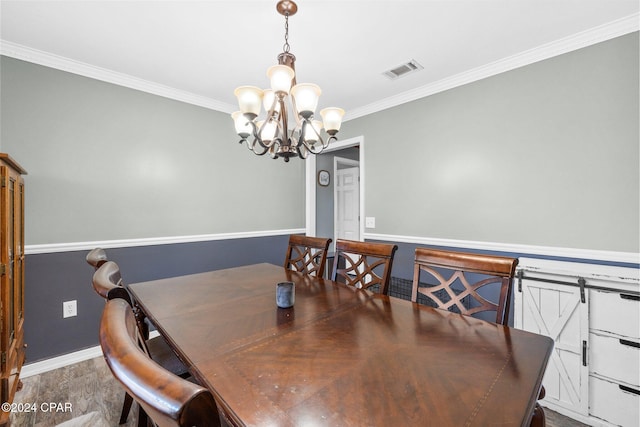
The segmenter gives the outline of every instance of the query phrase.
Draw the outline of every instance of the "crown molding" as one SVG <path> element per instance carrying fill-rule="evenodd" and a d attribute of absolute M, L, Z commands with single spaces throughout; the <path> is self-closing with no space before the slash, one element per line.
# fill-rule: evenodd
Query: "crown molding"
<path fill-rule="evenodd" d="M 387 109 L 450 89 L 585 47 L 640 30 L 640 14 L 636 14 L 602 25 L 494 62 L 388 98 L 348 111 L 342 121 L 347 121 Z M 28 47 L 4 40 L 0 40 L 0 54 L 10 57 L 118 85 L 218 111 L 231 114 L 236 108 L 234 105 L 124 74 Z"/>
<path fill-rule="evenodd" d="M 540 46 L 471 70 L 467 71 L 409 91 L 404 92 L 364 106 L 350 110 L 346 113 L 343 121 L 347 121 L 374 113 L 457 87 L 534 63 L 634 32 L 640 30 L 640 14 L 636 13 L 632 15 Z"/>
<path fill-rule="evenodd" d="M 4 40 L 0 40 L 0 54 L 6 56 L 71 73 L 156 95 L 221 112 L 230 113 L 236 109 L 233 105 L 195 94 L 114 71 L 78 61 Z"/>

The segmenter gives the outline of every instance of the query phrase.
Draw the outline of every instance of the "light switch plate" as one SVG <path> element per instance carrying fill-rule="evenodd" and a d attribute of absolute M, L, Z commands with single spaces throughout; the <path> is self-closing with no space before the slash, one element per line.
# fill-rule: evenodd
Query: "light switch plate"
<path fill-rule="evenodd" d="M 365 227 L 368 228 L 375 228 L 375 217 L 365 217 Z"/>

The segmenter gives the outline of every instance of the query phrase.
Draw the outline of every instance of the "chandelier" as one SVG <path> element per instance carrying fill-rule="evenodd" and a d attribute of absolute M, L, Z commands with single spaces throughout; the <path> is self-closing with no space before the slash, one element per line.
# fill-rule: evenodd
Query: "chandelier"
<path fill-rule="evenodd" d="M 321 93 L 320 87 L 311 83 L 303 83 L 297 84 L 295 70 L 295 56 L 291 53 L 288 38 L 288 18 L 297 12 L 297 4 L 289 0 L 282 0 L 277 3 L 277 11 L 285 17 L 285 41 L 282 52 L 278 57 L 278 64 L 266 70 L 272 88 L 263 90 L 254 86 L 242 86 L 233 91 L 238 100 L 240 110 L 232 114 L 237 134 L 241 137 L 240 144 L 244 142 L 251 151 L 261 156 L 267 153 L 274 159 L 282 157 L 286 163 L 295 155 L 305 160 L 310 153 L 317 154 L 328 147 L 329 143 L 336 140 L 344 112 L 341 108 L 326 108 L 320 111 L 323 122 L 314 119 L 319 97 Z M 261 110 L 261 104 L 265 108 L 266 118 L 258 120 Z M 295 122 L 293 129 L 289 130 L 290 114 Z M 287 98 L 292 106 L 290 111 L 287 107 Z M 323 129 L 326 134 L 324 139 L 321 135 Z"/>

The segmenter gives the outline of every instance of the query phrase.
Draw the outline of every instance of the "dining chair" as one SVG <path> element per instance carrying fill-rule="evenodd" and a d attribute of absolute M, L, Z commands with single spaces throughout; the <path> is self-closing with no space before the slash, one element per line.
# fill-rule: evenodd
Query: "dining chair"
<path fill-rule="evenodd" d="M 101 318 L 99 335 L 100 343 L 106 362 L 115 378 L 123 385 L 129 395 L 133 397 L 143 410 L 139 412 L 144 420 L 147 416 L 159 427 L 174 427 L 190 426 L 215 427 L 221 425 L 218 409 L 211 392 L 205 388 L 177 376 L 156 363 L 144 352 L 143 339 L 140 334 L 132 307 L 123 299 L 117 298 L 107 301 Z"/>
<path fill-rule="evenodd" d="M 344 283 L 359 289 L 371 289 L 387 296 L 388 292 L 394 255 L 398 247 L 392 244 L 375 243 L 338 239 L 336 240 L 334 261 L 331 280 Z"/>
<path fill-rule="evenodd" d="M 424 248 L 416 248 L 415 253 L 414 274 L 411 301 L 417 302 L 419 294 L 424 296 L 438 308 L 470 315 L 481 312 L 495 312 L 495 323 L 507 326 L 509 317 L 513 281 L 518 260 L 517 258 Z M 536 402 L 530 426 L 535 427 L 544 427 L 546 423 L 543 408 Z M 499 293 L 497 302 L 492 302 L 480 293 L 479 289 L 499 282 Z M 425 286 L 420 280 L 423 272 L 426 276 L 436 280 L 438 284 Z M 546 393 L 544 387 L 540 389 L 538 399 L 543 399 Z M 476 275 L 476 280 L 470 279 L 470 275 Z"/>
<path fill-rule="evenodd" d="M 188 377 L 190 374 L 186 366 L 182 363 L 161 335 L 149 339 L 148 327 L 145 321 L 144 316 L 136 306 L 133 299 L 123 284 L 119 267 L 114 261 L 105 261 L 94 273 L 92 282 L 95 291 L 105 300 L 122 299 L 130 305 L 136 314 L 137 326 L 141 336 L 145 339 L 142 343 L 145 350 L 156 363 L 174 374 L 184 378 Z M 120 420 L 120 424 L 126 422 L 132 403 L 132 396 L 126 393 Z"/>
<path fill-rule="evenodd" d="M 326 263 L 328 248 L 332 240 L 331 238 L 325 238 L 296 235 L 290 235 L 285 260 L 284 267 L 291 270 L 301 272 L 305 274 L 317 277 L 323 277 Z"/>
<path fill-rule="evenodd" d="M 500 256 L 424 248 L 416 248 L 415 253 L 414 274 L 411 300 L 417 303 L 419 294 L 423 296 L 438 308 L 469 315 L 484 312 L 496 312 L 495 317 L 491 320 L 503 325 L 507 325 L 510 307 L 512 286 L 518 259 Z M 495 283 L 499 284 L 499 293 L 497 301 L 490 300 L 487 292 L 480 289 Z M 421 282 L 422 277 L 432 283 Z"/>
<path fill-rule="evenodd" d="M 89 252 L 86 256 L 86 262 L 90 265 L 96 270 L 104 263 L 108 260 L 106 253 L 102 248 L 95 248 Z"/>

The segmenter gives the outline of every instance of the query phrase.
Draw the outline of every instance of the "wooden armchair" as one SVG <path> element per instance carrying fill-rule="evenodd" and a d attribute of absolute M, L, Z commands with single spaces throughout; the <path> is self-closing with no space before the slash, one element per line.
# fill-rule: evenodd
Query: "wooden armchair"
<path fill-rule="evenodd" d="M 495 322 L 507 326 L 510 309 L 513 280 L 518 262 L 516 258 L 423 248 L 416 248 L 415 253 L 414 275 L 411 301 L 416 302 L 419 294 L 424 295 L 439 308 L 470 315 L 485 311 L 496 312 Z M 498 301 L 493 303 L 478 293 L 479 289 L 494 283 L 500 283 Z M 544 427 L 546 423 L 543 407 L 536 403 L 530 426 Z M 422 272 L 428 273 L 430 277 L 435 278 L 438 283 L 433 286 L 422 286 L 420 280 Z M 466 273 L 477 274 L 482 277 L 477 281 L 470 282 Z M 542 386 L 538 399 L 543 399 L 545 395 L 545 390 Z M 453 286 L 456 282 L 460 286 L 456 292 Z M 445 271 L 452 274 L 446 276 Z"/>
<path fill-rule="evenodd" d="M 106 361 L 114 376 L 143 409 L 140 413 L 143 418 L 149 417 L 159 426 L 186 426 L 216 427 L 221 425 L 217 406 L 210 391 L 200 386 L 183 379 L 166 370 L 149 358 L 139 344 L 143 340 L 138 330 L 136 318 L 130 305 L 122 299 L 116 298 L 107 302 L 102 316 L 100 327 L 100 344 Z"/>
<path fill-rule="evenodd" d="M 95 271 L 92 282 L 95 292 L 106 300 L 117 298 L 123 298 L 132 306 L 132 300 L 130 295 L 122 283 L 122 277 L 118 265 L 112 261 L 106 261 L 100 264 L 102 265 Z"/>
<path fill-rule="evenodd" d="M 336 242 L 333 270 L 331 280 L 344 283 L 360 289 L 367 289 L 377 285 L 378 293 L 387 295 L 388 293 L 394 255 L 398 245 L 388 244 L 363 242 L 339 239 Z"/>
<path fill-rule="evenodd" d="M 311 237 L 299 235 L 290 235 L 284 266 L 284 267 L 291 270 L 317 277 L 323 277 L 325 268 L 328 249 L 332 239 L 326 238 Z"/>
<path fill-rule="evenodd" d="M 148 327 L 144 320 L 144 315 L 137 309 L 133 300 L 123 284 L 120 271 L 118 265 L 112 261 L 105 261 L 95 272 L 93 278 L 93 286 L 95 290 L 100 296 L 106 300 L 121 299 L 128 303 L 136 312 L 136 321 L 140 336 L 145 339 L 141 343 L 145 352 L 157 363 L 165 369 L 174 374 L 185 378 L 190 375 L 186 366 L 182 363 L 161 335 L 150 339 L 149 340 Z M 132 396 L 126 393 L 120 420 L 120 424 L 126 422 L 132 403 Z"/>
<path fill-rule="evenodd" d="M 89 252 L 86 256 L 86 262 L 90 265 L 96 270 L 104 263 L 108 260 L 107 256 L 104 250 L 100 248 L 95 248 Z"/>
<path fill-rule="evenodd" d="M 510 308 L 512 285 L 518 260 L 515 258 L 423 248 L 416 248 L 415 253 L 414 275 L 411 300 L 416 302 L 419 294 L 423 295 L 433 302 L 438 308 L 470 315 L 485 311 L 496 312 L 495 323 L 507 325 Z M 494 302 L 481 295 L 479 289 L 494 283 L 500 283 L 498 301 Z M 422 274 L 436 280 L 436 285 L 424 286 L 420 281 Z M 480 275 L 480 279 L 474 282 L 470 282 L 469 275 L 474 273 Z"/>

